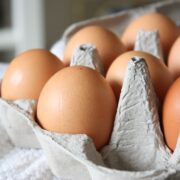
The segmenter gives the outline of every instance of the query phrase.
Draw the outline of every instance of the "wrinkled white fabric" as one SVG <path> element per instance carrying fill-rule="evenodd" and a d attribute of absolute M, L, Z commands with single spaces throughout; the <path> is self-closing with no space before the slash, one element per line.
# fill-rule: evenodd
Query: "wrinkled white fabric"
<path fill-rule="evenodd" d="M 42 150 L 40 149 L 29 149 L 17 148 L 13 146 L 6 132 L 2 126 L 1 121 L 0 122 L 0 173 L 0 180 L 29 180 L 33 179 L 34 180 L 56 180 L 57 178 L 53 175 L 48 166 L 48 164 L 45 156 Z"/>

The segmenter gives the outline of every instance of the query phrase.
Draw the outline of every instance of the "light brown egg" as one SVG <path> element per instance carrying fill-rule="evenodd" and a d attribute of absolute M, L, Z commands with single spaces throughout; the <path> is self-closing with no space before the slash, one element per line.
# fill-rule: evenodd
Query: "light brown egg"
<path fill-rule="evenodd" d="M 121 38 L 122 41 L 129 51 L 133 49 L 136 37 L 138 31 L 142 29 L 150 31 L 158 30 L 160 35 L 160 39 L 165 57 L 166 59 L 168 55 L 168 53 L 173 43 L 177 37 L 179 33 L 178 29 L 176 25 L 171 19 L 164 15 L 156 12 L 151 12 L 153 13 L 148 13 L 144 15 L 139 17 L 133 21 L 129 25 L 125 30 Z"/>
<path fill-rule="evenodd" d="M 168 91 L 163 105 L 163 117 L 162 122 L 165 139 L 166 142 L 168 146 L 171 150 L 175 150 L 176 145 L 177 141 L 180 131 L 180 93 L 180 78 L 178 78 L 172 85 Z"/>
<path fill-rule="evenodd" d="M 168 69 L 162 61 L 154 56 L 148 53 L 143 52 L 139 51 L 131 51 L 124 53 L 116 58 L 111 65 L 106 75 L 106 78 L 107 80 L 110 84 L 113 89 L 117 99 L 118 101 L 120 93 L 123 81 L 125 74 L 126 68 L 127 70 L 127 65 L 129 61 L 132 57 L 136 56 L 144 58 L 148 66 L 150 73 L 151 78 L 156 92 L 161 102 L 163 102 L 164 97 L 166 93 L 166 92 L 172 83 L 173 81 L 172 77 Z"/>
<path fill-rule="evenodd" d="M 114 33 L 109 30 L 105 28 L 100 26 L 95 25 L 93 26 L 88 26 L 81 29 L 74 34 L 67 44 L 67 45 L 64 52 L 64 60 L 65 64 L 69 64 L 74 50 L 77 47 L 82 44 L 92 44 L 96 46 L 105 69 L 105 73 L 106 71 L 114 59 L 120 54 L 125 51 L 125 47 L 124 46 L 119 39 Z"/>
<path fill-rule="evenodd" d="M 114 118 L 116 110 L 116 102 L 114 94 L 111 88 L 104 78 L 96 71 L 92 69 L 86 67 L 80 66 L 74 66 L 72 67 L 68 67 L 56 73 L 46 84 L 43 89 L 38 102 L 37 109 L 37 117 L 38 121 L 42 128 L 47 130 L 61 133 L 74 134 L 86 134 L 93 139 L 94 142 L 97 149 L 101 148 L 108 143 L 111 133 L 113 125 Z"/>
<path fill-rule="evenodd" d="M 25 52 L 19 55 L 13 59 L 6 71 L 2 80 L 1 93 L 2 98 L 9 100 L 24 99 L 38 99 L 40 93 L 43 87 L 46 82 L 51 76 L 62 68 L 64 67 L 63 63 L 54 55 L 50 52 L 48 50 L 42 49 L 33 49 Z"/>
<path fill-rule="evenodd" d="M 168 67 L 170 71 L 173 76 L 174 79 L 178 79 L 176 78 L 180 77 L 180 36 L 179 36 L 174 43 L 170 51 L 168 59 Z"/>

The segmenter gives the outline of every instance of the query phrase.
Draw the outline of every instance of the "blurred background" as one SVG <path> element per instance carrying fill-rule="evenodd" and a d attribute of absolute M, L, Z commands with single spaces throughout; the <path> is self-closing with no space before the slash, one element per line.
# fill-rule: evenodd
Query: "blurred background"
<path fill-rule="evenodd" d="M 89 0 L 27 0 L 0 0 L 0 62 L 8 62 L 17 54 L 25 50 L 32 48 L 44 48 L 48 49 L 59 39 L 66 28 L 71 24 L 75 22 L 80 21 L 94 17 L 105 15 L 121 11 L 126 9 L 144 5 L 155 2 L 160 2 L 156 0 Z"/>

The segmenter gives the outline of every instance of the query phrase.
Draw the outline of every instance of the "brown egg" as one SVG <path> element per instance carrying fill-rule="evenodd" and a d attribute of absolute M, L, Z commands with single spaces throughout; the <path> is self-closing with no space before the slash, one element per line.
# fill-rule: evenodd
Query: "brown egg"
<path fill-rule="evenodd" d="M 180 75 L 180 35 L 174 43 L 170 51 L 168 59 L 168 67 L 170 71 L 173 76 L 174 79 L 177 79 Z"/>
<path fill-rule="evenodd" d="M 108 143 L 111 133 L 113 125 L 114 118 L 116 110 L 116 102 L 115 97 L 111 88 L 104 78 L 96 71 L 92 69 L 86 67 L 80 66 L 74 66 L 72 67 L 68 67 L 56 73 L 46 84 L 43 89 L 38 102 L 37 109 L 37 116 L 40 126 L 45 129 L 52 131 L 61 133 L 76 134 L 86 134 L 93 139 L 94 142 L 97 149 L 101 148 Z"/>
<path fill-rule="evenodd" d="M 160 40 L 162 44 L 163 50 L 166 59 L 168 54 L 168 53 L 173 43 L 177 37 L 179 33 L 178 29 L 176 25 L 171 19 L 164 15 L 156 12 L 151 12 L 153 13 L 148 13 L 144 15 L 139 17 L 136 19 L 131 23 L 129 25 L 125 30 L 123 34 L 121 39 L 122 41 L 129 50 L 133 49 L 136 37 L 138 31 L 142 29 L 150 31 L 158 30 L 160 34 Z"/>
<path fill-rule="evenodd" d="M 64 52 L 64 60 L 65 64 L 69 64 L 73 53 L 74 49 L 75 48 L 82 44 L 92 44 L 96 45 L 98 51 L 105 69 L 105 72 L 114 59 L 120 54 L 125 51 L 124 45 L 123 45 L 119 39 L 114 33 L 103 27 L 93 25 L 95 26 L 88 26 L 81 29 L 72 36 L 72 37 L 67 44 L 67 45 Z"/>
<path fill-rule="evenodd" d="M 175 150 L 176 145 L 177 141 L 180 131 L 180 93 L 180 78 L 178 78 L 172 85 L 168 91 L 163 105 L 163 117 L 162 121 L 165 140 L 168 146 L 171 150 Z"/>
<path fill-rule="evenodd" d="M 5 73 L 2 81 L 1 92 L 2 98 L 10 100 L 23 99 L 38 99 L 40 93 L 42 89 L 42 88 L 46 82 L 51 76 L 62 68 L 64 67 L 63 63 L 54 55 L 50 52 L 46 50 L 42 49 L 33 49 L 25 52 L 17 56 L 10 64 Z"/>
<path fill-rule="evenodd" d="M 168 69 L 161 60 L 152 55 L 151 54 L 139 51 L 130 51 L 125 53 L 124 53 L 116 58 L 111 65 L 106 75 L 106 77 L 107 81 L 108 81 L 113 89 L 116 96 L 117 100 L 119 99 L 120 92 L 122 85 L 126 69 L 127 69 L 127 65 L 130 59 L 135 56 L 141 57 L 145 59 L 149 69 L 152 81 L 153 84 L 156 92 L 161 102 L 163 102 L 164 97 L 166 93 L 166 92 L 172 83 L 172 77 Z"/>

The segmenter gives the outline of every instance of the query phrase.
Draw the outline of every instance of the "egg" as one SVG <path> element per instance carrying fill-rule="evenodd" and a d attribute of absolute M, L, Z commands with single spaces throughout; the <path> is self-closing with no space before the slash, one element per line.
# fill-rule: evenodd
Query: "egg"
<path fill-rule="evenodd" d="M 106 79 L 109 83 L 114 91 L 115 94 L 118 101 L 123 81 L 129 60 L 133 57 L 136 56 L 144 58 L 148 66 L 149 72 L 150 70 L 150 75 L 156 92 L 161 102 L 163 102 L 164 97 L 168 89 L 172 83 L 173 81 L 172 77 L 168 69 L 164 63 L 159 59 L 151 54 L 140 51 L 129 51 L 125 53 L 124 53 L 116 58 L 111 65 L 106 75 Z"/>
<path fill-rule="evenodd" d="M 179 36 L 171 48 L 168 59 L 168 67 L 170 71 L 173 76 L 174 79 L 177 79 L 180 75 L 180 36 Z"/>
<path fill-rule="evenodd" d="M 83 28 L 78 31 L 72 36 L 68 42 L 64 52 L 64 61 L 67 66 L 69 63 L 75 48 L 82 44 L 92 44 L 96 46 L 101 59 L 102 63 L 104 66 L 105 73 L 106 71 L 114 59 L 120 54 L 125 51 L 125 47 L 124 46 L 117 36 L 114 33 L 107 29 L 103 27 L 95 25 L 90 25 L 92 26 L 87 26 Z"/>
<path fill-rule="evenodd" d="M 48 50 L 42 49 L 32 49 L 22 53 L 13 59 L 6 71 L 3 78 L 1 88 L 1 94 L 2 98 L 9 100 L 24 99 L 33 99 L 37 100 L 43 87 L 46 82 L 51 76 L 62 68 L 64 67 L 63 63 L 54 55 L 50 52 Z"/>
<path fill-rule="evenodd" d="M 180 78 L 177 78 L 176 80 L 169 89 L 165 98 L 165 100 L 163 106 L 163 116 L 162 121 L 163 129 L 165 140 L 168 146 L 171 150 L 175 150 L 176 145 L 177 141 L 180 131 L 180 93 Z"/>
<path fill-rule="evenodd" d="M 157 12 L 153 12 L 140 16 L 136 19 L 130 23 L 123 33 L 121 39 L 123 43 L 124 43 L 128 50 L 132 50 L 133 49 L 136 38 L 136 36 L 139 30 L 143 29 L 144 30 L 153 31 L 158 30 L 160 35 L 160 39 L 165 57 L 166 58 L 167 58 L 169 51 L 173 43 L 177 37 L 179 33 L 178 29 L 175 23 L 168 17 L 164 15 Z"/>
<path fill-rule="evenodd" d="M 108 143 L 111 133 L 113 125 L 114 118 L 116 110 L 116 102 L 115 97 L 111 88 L 104 78 L 96 71 L 87 67 L 79 66 L 73 66 L 65 68 L 58 72 L 53 76 L 49 80 L 44 87 L 39 98 L 37 106 L 37 121 L 41 127 L 47 130 L 59 133 L 74 134 L 86 134 L 91 137 L 94 142 L 97 149 L 100 149 Z"/>

